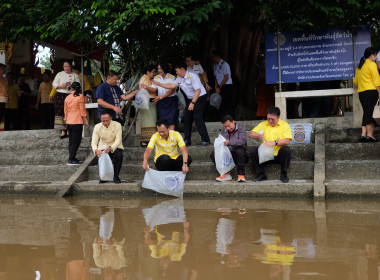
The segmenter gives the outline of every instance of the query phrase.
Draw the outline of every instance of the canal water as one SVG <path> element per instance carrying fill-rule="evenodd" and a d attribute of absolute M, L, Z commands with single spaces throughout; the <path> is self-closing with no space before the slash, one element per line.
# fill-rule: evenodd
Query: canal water
<path fill-rule="evenodd" d="M 44 197 L 28 197 L 10 196 L 0 198 L 0 280 L 36 279 L 43 280 L 135 279 L 140 280 L 170 279 L 177 280 L 197 280 L 324 279 L 345 280 L 364 279 L 380 279 L 380 200 L 328 200 L 324 201 L 279 199 L 220 199 L 200 198 L 196 199 L 144 198 L 81 198 L 59 199 Z"/>

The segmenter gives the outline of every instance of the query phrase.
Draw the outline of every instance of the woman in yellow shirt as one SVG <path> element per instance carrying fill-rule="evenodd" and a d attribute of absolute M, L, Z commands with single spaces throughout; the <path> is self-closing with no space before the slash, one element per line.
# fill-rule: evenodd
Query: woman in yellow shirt
<path fill-rule="evenodd" d="M 375 121 L 372 117 L 373 111 L 377 101 L 380 97 L 380 78 L 375 61 L 376 61 L 376 52 L 371 48 L 367 48 L 364 53 L 364 55 L 361 59 L 354 78 L 354 84 L 358 87 L 359 99 L 361 103 L 363 109 L 362 132 L 360 140 L 362 142 L 377 142 L 373 135 Z"/>

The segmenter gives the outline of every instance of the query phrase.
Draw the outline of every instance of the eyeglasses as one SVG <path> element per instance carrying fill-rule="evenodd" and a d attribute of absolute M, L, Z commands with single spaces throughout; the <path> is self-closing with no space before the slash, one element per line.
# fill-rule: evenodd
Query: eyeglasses
<path fill-rule="evenodd" d="M 274 121 L 278 119 L 279 118 L 267 118 L 268 121 Z"/>

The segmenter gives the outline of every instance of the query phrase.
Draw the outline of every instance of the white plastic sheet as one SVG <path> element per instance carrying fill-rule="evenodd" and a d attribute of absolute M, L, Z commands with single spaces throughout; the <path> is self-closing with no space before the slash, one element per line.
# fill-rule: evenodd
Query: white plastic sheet
<path fill-rule="evenodd" d="M 186 221 L 186 217 L 184 209 L 183 201 L 180 197 L 176 199 L 168 200 L 154 206 L 150 208 L 146 208 L 142 210 L 145 220 L 146 224 L 153 230 L 155 226 L 160 225 L 174 223 L 181 223 Z"/>
<path fill-rule="evenodd" d="M 214 142 L 215 158 L 216 167 L 221 176 L 227 173 L 235 167 L 235 163 L 234 162 L 230 151 L 227 146 L 224 145 L 224 141 L 227 140 L 221 135 L 219 135 L 215 140 Z"/>
<path fill-rule="evenodd" d="M 210 105 L 214 107 L 219 110 L 221 102 L 222 102 L 222 98 L 220 94 L 216 93 L 212 93 L 214 94 L 211 94 L 210 99 Z"/>
<path fill-rule="evenodd" d="M 260 164 L 265 162 L 267 161 L 274 160 L 274 148 L 272 147 L 266 147 L 263 142 L 263 144 L 260 145 L 258 149 L 259 161 Z"/>
<path fill-rule="evenodd" d="M 100 180 L 107 181 L 111 181 L 113 180 L 114 172 L 112 161 L 110 158 L 109 154 L 103 151 L 101 156 L 100 156 L 98 160 L 99 174 Z"/>
<path fill-rule="evenodd" d="M 149 108 L 150 97 L 148 92 L 144 89 L 142 89 L 136 94 L 135 99 L 135 108 L 138 108 L 148 110 Z"/>
<path fill-rule="evenodd" d="M 181 171 L 159 171 L 152 169 L 148 169 L 150 170 L 146 171 L 142 185 L 143 188 L 154 190 L 154 191 L 168 195 L 179 197 L 183 198 L 183 192 L 184 186 L 183 186 L 186 175 Z"/>

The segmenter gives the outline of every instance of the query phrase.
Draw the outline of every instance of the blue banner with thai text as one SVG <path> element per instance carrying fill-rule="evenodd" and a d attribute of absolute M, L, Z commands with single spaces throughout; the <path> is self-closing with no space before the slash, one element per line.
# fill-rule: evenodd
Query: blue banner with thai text
<path fill-rule="evenodd" d="M 353 43 L 355 40 L 356 50 L 356 65 L 358 65 L 360 59 L 363 55 L 366 48 L 371 46 L 370 30 L 368 26 L 360 26 L 355 29 L 354 38 L 352 32 L 346 28 L 335 28 L 319 30 L 288 32 L 282 32 L 278 34 L 266 34 L 265 38 L 266 80 L 266 84 L 274 84 L 279 83 L 278 58 L 277 40 L 279 40 L 280 50 L 281 82 L 285 83 L 336 80 L 352 79 L 355 75 L 354 52 Z"/>

